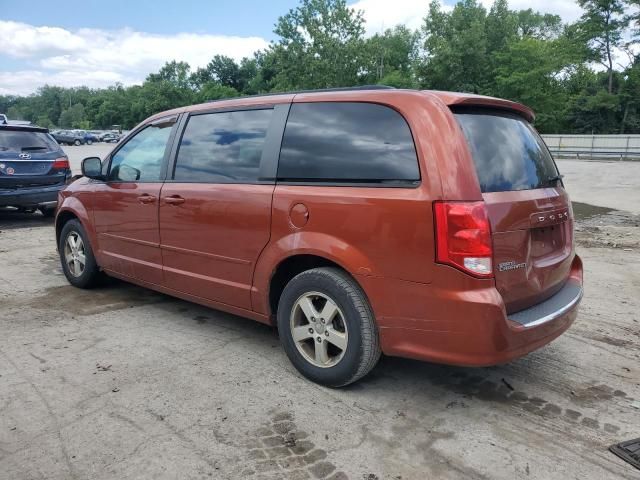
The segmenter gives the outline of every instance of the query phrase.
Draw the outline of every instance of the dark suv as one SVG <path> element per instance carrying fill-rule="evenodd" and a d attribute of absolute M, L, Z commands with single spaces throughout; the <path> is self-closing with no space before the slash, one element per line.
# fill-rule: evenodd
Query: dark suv
<path fill-rule="evenodd" d="M 515 359 L 549 343 L 573 324 L 582 292 L 582 264 L 573 246 L 573 216 L 567 192 L 549 151 L 531 124 L 535 114 L 523 105 L 500 99 L 456 93 L 371 88 L 249 97 L 184 107 L 155 115 L 136 127 L 102 162 L 96 157 L 83 160 L 83 177 L 61 192 L 55 231 L 64 273 L 72 284 L 87 289 L 102 273 L 278 327 L 284 349 L 295 366 L 306 376 L 324 385 L 341 386 L 359 379 L 375 365 L 381 353 L 455 365 L 493 365 Z"/>
<path fill-rule="evenodd" d="M 55 211 L 58 192 L 64 187 L 71 176 L 68 158 L 45 128 L 26 126 L 0 125 L 0 207 L 12 206 L 24 211 L 34 211 L 38 209 L 46 216 L 52 216 Z"/>
<path fill-rule="evenodd" d="M 78 146 L 86 143 L 86 139 L 84 134 L 78 132 L 63 130 L 61 131 L 57 131 L 52 134 L 53 138 L 60 144 L 65 145 L 74 145 Z"/>

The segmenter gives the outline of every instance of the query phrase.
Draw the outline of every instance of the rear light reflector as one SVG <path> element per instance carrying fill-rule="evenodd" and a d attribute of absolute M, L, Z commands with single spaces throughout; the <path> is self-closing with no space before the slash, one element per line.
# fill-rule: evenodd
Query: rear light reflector
<path fill-rule="evenodd" d="M 52 169 L 60 170 L 63 169 L 69 169 L 70 167 L 69 163 L 68 158 L 62 157 L 61 158 L 57 158 L 54 162 L 52 166 Z"/>
<path fill-rule="evenodd" d="M 484 202 L 443 202 L 439 201 L 434 203 L 434 211 L 436 231 L 436 261 L 443 264 L 450 265 L 474 276 L 484 278 L 493 277 L 492 260 L 493 253 L 490 226 L 486 209 Z"/>

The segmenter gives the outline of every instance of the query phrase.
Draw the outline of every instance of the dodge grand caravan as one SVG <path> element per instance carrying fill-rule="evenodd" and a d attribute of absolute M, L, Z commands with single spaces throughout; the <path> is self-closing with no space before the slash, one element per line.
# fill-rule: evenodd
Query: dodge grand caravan
<path fill-rule="evenodd" d="M 499 364 L 524 355 L 552 341 L 573 323 L 582 294 L 582 264 L 573 247 L 573 211 L 554 161 L 533 126 L 534 112 L 520 104 L 490 97 L 444 92 L 366 88 L 284 94 L 219 101 L 162 112 L 143 122 L 101 162 L 97 157 L 84 159 L 83 176 L 61 192 L 56 222 L 57 243 L 64 272 L 71 285 L 90 288 L 102 273 L 201 304 L 277 326 L 285 352 L 300 373 L 321 384 L 338 387 L 358 380 L 374 367 L 381 353 L 455 365 L 480 366 Z"/>

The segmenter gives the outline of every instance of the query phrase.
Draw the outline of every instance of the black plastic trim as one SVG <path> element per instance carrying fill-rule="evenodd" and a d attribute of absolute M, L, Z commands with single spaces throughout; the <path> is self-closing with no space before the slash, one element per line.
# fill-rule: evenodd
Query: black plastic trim
<path fill-rule="evenodd" d="M 320 180 L 316 181 L 300 180 L 278 179 L 276 184 L 281 185 L 303 186 L 328 187 L 344 187 L 377 188 L 401 188 L 414 189 L 419 187 L 421 183 L 421 180 L 411 181 L 385 181 L 381 182 L 369 181 L 351 181 L 347 180 L 333 181 Z"/>
<path fill-rule="evenodd" d="M 554 320 L 559 317 L 565 314 L 579 304 L 583 294 L 583 290 L 582 285 L 570 280 L 555 294 L 547 300 L 520 311 L 508 315 L 508 319 L 521 325 L 526 328 L 530 328 L 538 326 Z"/>

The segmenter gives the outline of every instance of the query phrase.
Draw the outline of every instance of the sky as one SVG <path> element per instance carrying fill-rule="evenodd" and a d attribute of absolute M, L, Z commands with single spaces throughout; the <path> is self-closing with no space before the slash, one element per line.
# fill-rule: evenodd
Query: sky
<path fill-rule="evenodd" d="M 274 39 L 273 27 L 279 17 L 298 5 L 298 0 L 126 0 L 65 0 L 59 3 L 48 0 L 0 0 L 0 95 L 28 95 L 44 85 L 105 87 L 120 82 L 126 85 L 140 84 L 149 73 L 157 71 L 164 63 L 175 59 L 187 61 L 193 69 L 206 65 L 215 54 L 223 54 L 238 60 L 266 47 Z M 418 29 L 427 11 L 429 0 L 348 0 L 349 6 L 363 11 L 368 36 L 400 23 Z M 574 0 L 509 0 L 511 9 L 532 8 L 543 12 L 559 14 L 566 22 L 576 20 L 582 12 Z M 444 0 L 444 7 L 449 9 L 455 0 Z M 488 9 L 494 0 L 480 0 Z"/>

